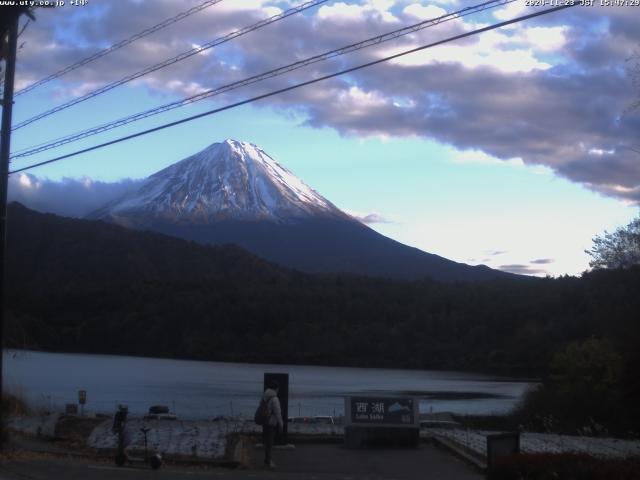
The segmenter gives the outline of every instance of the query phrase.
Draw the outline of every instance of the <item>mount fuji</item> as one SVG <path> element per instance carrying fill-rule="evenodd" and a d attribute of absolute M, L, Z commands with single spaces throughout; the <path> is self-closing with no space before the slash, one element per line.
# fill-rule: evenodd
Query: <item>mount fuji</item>
<path fill-rule="evenodd" d="M 202 243 L 239 245 L 264 258 L 279 264 L 310 272 L 335 272 L 401 279 L 429 278 L 446 281 L 465 280 L 475 281 L 517 276 L 483 266 L 469 266 L 401 244 L 376 232 L 342 211 L 253 144 L 229 139 L 217 143 L 148 177 L 139 188 L 91 213 L 87 218 L 103 220 L 138 230 L 152 230 Z"/>

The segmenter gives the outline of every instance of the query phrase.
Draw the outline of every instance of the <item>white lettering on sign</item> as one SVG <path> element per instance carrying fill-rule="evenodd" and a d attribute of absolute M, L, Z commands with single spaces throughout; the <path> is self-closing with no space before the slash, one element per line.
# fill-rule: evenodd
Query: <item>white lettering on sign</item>
<path fill-rule="evenodd" d="M 415 415 L 414 411 L 416 404 L 414 399 L 410 398 L 388 397 L 347 397 L 346 408 L 350 410 L 350 419 L 349 421 L 362 424 L 368 423 L 372 425 L 389 426 L 397 425 L 402 426 L 409 426 L 415 423 Z"/>

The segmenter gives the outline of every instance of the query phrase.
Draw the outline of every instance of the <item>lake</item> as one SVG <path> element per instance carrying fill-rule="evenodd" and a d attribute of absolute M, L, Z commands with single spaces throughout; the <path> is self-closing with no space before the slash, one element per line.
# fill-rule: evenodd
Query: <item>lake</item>
<path fill-rule="evenodd" d="M 52 353 L 5 349 L 3 353 L 3 385 L 6 390 L 21 395 L 36 407 L 63 410 L 65 403 L 77 403 L 79 389 L 87 392 L 86 412 L 114 413 L 117 404 L 126 404 L 133 414 L 144 414 L 151 405 L 166 405 L 182 419 L 206 419 L 221 415 L 253 415 L 261 395 L 264 372 L 289 373 L 289 415 L 342 415 L 344 411 L 344 397 L 348 395 L 413 395 L 420 399 L 420 413 L 447 411 L 462 414 L 505 413 L 512 408 L 531 384 L 521 380 L 452 371 L 440 371 L 229 363 L 101 355 Z"/>

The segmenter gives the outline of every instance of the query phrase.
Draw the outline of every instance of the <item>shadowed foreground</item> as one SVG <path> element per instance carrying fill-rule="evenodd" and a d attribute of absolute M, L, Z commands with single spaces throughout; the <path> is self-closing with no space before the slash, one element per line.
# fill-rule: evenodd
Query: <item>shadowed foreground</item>
<path fill-rule="evenodd" d="M 283 478 L 292 480 L 325 479 L 378 480 L 387 479 L 408 480 L 412 479 L 443 480 L 472 480 L 485 478 L 463 462 L 432 445 L 422 444 L 418 449 L 400 450 L 373 449 L 369 450 L 346 450 L 335 444 L 303 444 L 292 450 L 274 450 L 274 460 L 279 467 L 274 470 L 264 469 L 261 464 L 263 451 L 250 446 L 249 455 L 249 468 L 235 470 L 194 466 L 184 467 L 166 466 L 156 471 L 140 468 L 119 468 L 106 460 L 72 460 L 40 455 L 36 456 L 30 454 L 18 455 L 4 461 L 0 466 L 0 480 L 32 479 L 37 480 L 83 480 L 89 477 L 96 480 L 146 478 L 158 478 L 174 480 L 206 478 L 261 479 Z"/>

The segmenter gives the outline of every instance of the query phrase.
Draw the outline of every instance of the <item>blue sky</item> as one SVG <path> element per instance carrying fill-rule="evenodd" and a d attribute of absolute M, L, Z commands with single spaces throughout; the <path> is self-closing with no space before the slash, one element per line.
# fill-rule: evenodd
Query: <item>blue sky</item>
<path fill-rule="evenodd" d="M 127 188 L 126 179 L 140 179 L 226 137 L 253 142 L 340 208 L 373 221 L 369 226 L 399 241 L 458 261 L 536 275 L 578 274 L 588 267 L 587 249 L 593 236 L 627 223 L 636 213 L 640 196 L 639 111 L 631 108 L 639 95 L 629 71 L 640 48 L 640 19 L 638 7 L 577 7 L 408 56 L 395 61 L 60 162 L 12 176 L 10 195 L 40 209 L 74 214 Z M 358 0 L 341 2 L 331 1 L 191 58 L 15 131 L 12 152 L 169 102 L 335 48 L 474 4 L 463 1 Z M 298 2 L 259 0 L 226 0 L 31 92 L 15 97 L 14 124 L 177 54 L 289 8 Z M 94 0 L 89 5 L 37 11 L 37 21 L 29 25 L 21 38 L 17 78 L 17 89 L 201 2 L 135 1 L 110 2 Z M 141 121 L 64 147 L 13 161 L 14 169 L 300 81 L 530 12 L 521 1 L 507 6 L 449 22 L 399 39 Z"/>

